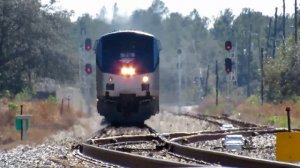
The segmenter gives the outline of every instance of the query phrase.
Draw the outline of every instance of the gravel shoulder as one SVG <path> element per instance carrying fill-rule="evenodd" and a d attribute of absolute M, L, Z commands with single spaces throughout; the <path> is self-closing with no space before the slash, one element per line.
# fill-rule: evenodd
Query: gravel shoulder
<path fill-rule="evenodd" d="M 72 146 L 82 142 L 92 136 L 97 131 L 105 127 L 107 125 L 101 125 L 102 118 L 95 111 L 94 115 L 88 118 L 81 118 L 76 125 L 65 131 L 61 131 L 47 138 L 43 143 L 26 145 L 27 144 L 20 145 L 10 150 L 0 149 L 0 167 L 75 167 L 100 167 L 91 163 L 83 161 L 74 157 L 71 150 Z M 162 112 L 154 116 L 145 122 L 147 124 L 156 130 L 161 133 L 174 132 L 192 132 L 204 130 L 218 130 L 218 127 L 207 122 L 187 117 L 175 116 L 162 110 Z M 244 150 L 240 152 L 232 152 L 234 154 L 266 159 L 275 160 L 275 135 L 261 135 L 252 138 L 254 149 L 248 150 Z M 217 140 L 206 141 L 194 143 L 189 145 L 204 149 L 217 150 L 222 151 L 222 149 L 214 149 L 221 146 L 221 139 Z M 107 167 L 106 162 L 99 166 Z"/>
<path fill-rule="evenodd" d="M 95 114 L 95 116 L 80 119 L 78 123 L 69 129 L 64 131 L 61 131 L 47 138 L 43 143 L 26 145 L 27 144 L 20 145 L 12 149 L 8 150 L 0 150 L 0 167 L 36 167 L 95 167 L 95 165 L 78 159 L 74 157 L 71 151 L 73 145 L 77 144 L 88 138 L 94 132 L 104 126 L 100 126 L 101 117 Z"/>

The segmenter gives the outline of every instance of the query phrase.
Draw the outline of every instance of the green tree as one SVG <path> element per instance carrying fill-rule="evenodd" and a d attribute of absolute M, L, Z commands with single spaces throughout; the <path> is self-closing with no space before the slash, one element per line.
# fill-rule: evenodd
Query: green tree
<path fill-rule="evenodd" d="M 14 94 L 20 91 L 25 87 L 32 88 L 33 80 L 36 80 L 40 78 L 49 77 L 59 81 L 74 80 L 74 76 L 75 68 L 73 55 L 75 51 L 69 35 L 67 32 L 71 26 L 69 17 L 71 15 L 65 11 L 55 11 L 50 4 L 43 7 L 38 0 L 25 0 L 27 1 L 17 0 L 10 1 L 4 0 L 0 0 L 0 7 L 1 14 L 0 21 L 0 71 L 0 92 L 3 90 L 11 90 Z"/>

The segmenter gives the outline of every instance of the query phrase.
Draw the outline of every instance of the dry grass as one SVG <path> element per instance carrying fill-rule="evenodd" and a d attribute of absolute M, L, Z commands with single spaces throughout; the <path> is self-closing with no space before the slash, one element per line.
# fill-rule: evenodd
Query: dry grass
<path fill-rule="evenodd" d="M 240 119 L 244 121 L 279 127 L 287 127 L 287 120 L 285 108 L 290 106 L 291 110 L 291 120 L 292 128 L 300 128 L 300 103 L 284 102 L 280 104 L 265 103 L 262 105 L 259 104 L 257 98 L 251 97 L 244 101 L 236 99 L 235 101 L 234 99 L 230 100 L 230 108 L 232 113 L 232 117 Z M 215 104 L 215 97 L 207 97 L 201 104 L 199 107 L 201 113 L 213 115 L 221 115 L 224 111 L 226 103 L 224 98 L 220 98 L 218 107 Z"/>
<path fill-rule="evenodd" d="M 23 114 L 33 115 L 30 123 L 30 128 L 28 132 L 29 136 L 29 143 L 39 143 L 43 141 L 47 137 L 59 131 L 64 130 L 69 128 L 76 123 L 78 118 L 82 117 L 82 113 L 75 111 L 70 108 L 66 106 L 63 107 L 63 112 L 61 115 L 61 104 L 56 104 L 50 103 L 47 101 L 38 101 L 34 102 L 29 102 L 23 103 Z M 9 104 L 7 100 L 1 100 L 0 103 L 1 108 L 0 109 L 0 149 L 10 148 L 14 144 L 20 144 L 20 132 L 17 132 L 15 128 L 15 116 L 20 114 L 20 108 L 12 110 L 8 108 L 8 104 Z"/>
<path fill-rule="evenodd" d="M 293 128 L 298 128 L 300 127 L 299 123 L 300 119 L 300 104 L 287 102 L 279 104 L 264 103 L 263 105 L 256 104 L 252 104 L 248 102 L 244 102 L 235 107 L 235 114 L 236 114 L 240 113 L 240 117 L 242 120 L 261 123 L 261 124 L 270 125 L 278 127 L 287 127 L 287 113 L 285 110 L 286 107 L 290 107 L 292 110 L 290 114 L 291 114 L 292 123 L 291 123 Z"/>

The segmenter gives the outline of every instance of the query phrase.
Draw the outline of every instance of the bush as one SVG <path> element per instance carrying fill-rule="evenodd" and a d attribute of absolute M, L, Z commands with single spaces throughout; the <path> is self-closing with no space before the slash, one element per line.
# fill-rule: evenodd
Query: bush
<path fill-rule="evenodd" d="M 10 112 L 11 111 L 17 111 L 18 109 L 18 105 L 14 102 L 9 102 L 8 107 Z"/>
<path fill-rule="evenodd" d="M 7 98 L 11 98 L 11 94 L 9 90 L 5 90 L 3 93 L 3 97 Z"/>
<path fill-rule="evenodd" d="M 269 124 L 281 127 L 287 127 L 287 120 L 286 116 L 272 116 L 267 119 L 268 124 Z"/>
<path fill-rule="evenodd" d="M 31 100 L 32 94 L 33 96 L 33 91 L 28 88 L 24 88 L 22 91 L 15 96 L 15 100 L 20 102 L 23 101 L 27 101 Z"/>
<path fill-rule="evenodd" d="M 255 95 L 252 95 L 248 98 L 247 98 L 246 102 L 249 104 L 254 105 L 258 105 L 259 103 L 259 97 Z"/>
<path fill-rule="evenodd" d="M 54 96 L 50 95 L 48 98 L 48 101 L 49 103 L 54 105 L 57 104 L 57 98 Z"/>
<path fill-rule="evenodd" d="M 295 95 L 291 97 L 291 100 L 293 103 L 300 104 L 300 96 L 295 96 Z"/>

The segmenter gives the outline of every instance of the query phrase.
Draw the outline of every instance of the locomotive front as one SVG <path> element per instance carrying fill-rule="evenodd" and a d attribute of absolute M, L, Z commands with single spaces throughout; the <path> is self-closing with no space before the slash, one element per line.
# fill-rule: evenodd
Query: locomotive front
<path fill-rule="evenodd" d="M 160 42 L 153 36 L 144 32 L 130 31 L 120 31 L 118 32 L 110 33 L 103 36 L 98 40 L 96 51 L 97 71 L 96 69 L 97 91 L 97 105 L 98 113 L 104 116 L 106 120 L 112 123 L 124 125 L 125 124 L 142 124 L 147 119 L 159 112 L 159 60 Z"/>

